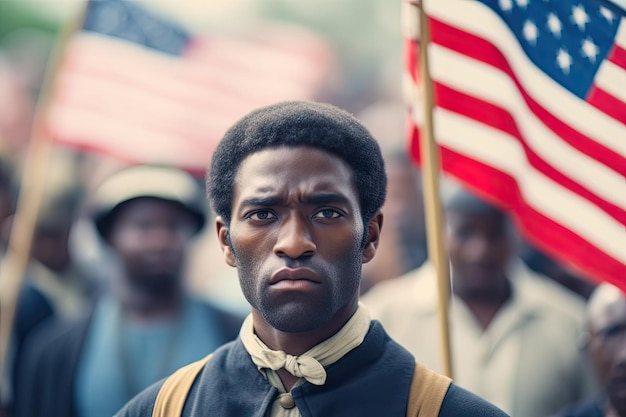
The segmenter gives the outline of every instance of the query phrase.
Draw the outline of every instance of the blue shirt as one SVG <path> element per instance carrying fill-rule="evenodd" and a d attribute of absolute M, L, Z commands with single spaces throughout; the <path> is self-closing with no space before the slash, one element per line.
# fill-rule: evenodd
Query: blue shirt
<path fill-rule="evenodd" d="M 96 308 L 91 325 L 87 333 L 83 352 L 79 362 L 76 377 L 75 392 L 78 417 L 109 417 L 113 415 L 136 394 L 146 387 L 170 374 L 181 366 L 201 358 L 218 347 L 222 343 L 217 328 L 217 323 L 212 323 L 201 303 L 190 299 L 186 300 L 180 316 L 167 321 L 151 323 L 130 323 L 122 321 L 119 304 L 110 297 L 103 297 Z"/>

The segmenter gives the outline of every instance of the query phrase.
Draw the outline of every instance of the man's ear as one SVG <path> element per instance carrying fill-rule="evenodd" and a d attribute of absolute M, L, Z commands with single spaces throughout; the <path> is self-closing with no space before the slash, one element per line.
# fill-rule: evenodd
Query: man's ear
<path fill-rule="evenodd" d="M 236 263 L 230 243 L 230 235 L 229 228 L 223 220 L 221 216 L 218 216 L 215 221 L 218 238 L 223 254 L 225 262 L 230 266 L 236 267 Z"/>
<path fill-rule="evenodd" d="M 369 222 L 367 226 L 367 241 L 364 248 L 362 262 L 366 263 L 370 261 L 374 258 L 377 248 L 379 244 L 380 236 L 383 224 L 383 213 L 379 210 L 372 218 Z"/>

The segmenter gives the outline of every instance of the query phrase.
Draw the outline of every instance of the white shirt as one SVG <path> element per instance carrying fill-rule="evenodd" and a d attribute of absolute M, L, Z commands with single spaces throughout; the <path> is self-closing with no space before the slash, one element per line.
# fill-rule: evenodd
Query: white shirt
<path fill-rule="evenodd" d="M 494 317 L 487 330 L 483 330 L 463 301 L 453 296 L 449 315 L 453 378 L 455 383 L 479 395 L 498 406 L 513 417 L 542 417 L 551 415 L 567 404 L 586 398 L 594 392 L 594 379 L 577 345 L 583 326 L 584 302 L 548 279 L 539 277 L 532 273 L 518 262 L 510 270 L 512 297 Z M 385 281 L 368 291 L 361 300 L 369 309 L 373 318 L 380 321 L 391 337 L 415 355 L 417 360 L 435 371 L 442 372 L 439 323 L 437 316 L 437 283 L 434 268 L 428 263 L 420 268 L 400 277 Z"/>

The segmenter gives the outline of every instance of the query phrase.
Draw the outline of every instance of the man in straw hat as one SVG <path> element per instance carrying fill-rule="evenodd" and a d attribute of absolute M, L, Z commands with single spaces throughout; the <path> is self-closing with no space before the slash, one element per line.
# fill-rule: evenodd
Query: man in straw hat
<path fill-rule="evenodd" d="M 95 192 L 91 201 L 92 217 L 97 232 L 111 256 L 108 265 L 106 288 L 88 317 L 80 322 L 43 329 L 30 340 L 28 350 L 25 354 L 23 384 L 19 387 L 16 417 L 66 417 L 71 416 L 110 417 L 138 392 L 181 366 L 204 356 L 207 349 L 213 349 L 235 337 L 243 320 L 213 305 L 190 296 L 185 291 L 184 273 L 185 255 L 193 239 L 205 224 L 205 205 L 202 189 L 193 177 L 177 169 L 157 166 L 135 166 L 120 171 L 107 178 Z"/>

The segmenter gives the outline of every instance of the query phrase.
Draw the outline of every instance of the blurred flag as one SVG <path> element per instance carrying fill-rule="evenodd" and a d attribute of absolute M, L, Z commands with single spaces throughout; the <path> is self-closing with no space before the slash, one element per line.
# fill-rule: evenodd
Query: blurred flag
<path fill-rule="evenodd" d="M 567 264 L 577 267 L 596 280 L 608 281 L 626 290 L 626 22 L 624 11 L 612 4 L 594 0 L 557 1 L 537 0 L 428 0 L 425 4 L 430 28 L 429 59 L 435 97 L 433 114 L 435 137 L 440 149 L 442 170 L 491 201 L 511 210 L 520 228 L 530 242 Z M 415 93 L 419 88 L 417 8 L 409 5 L 405 8 L 407 90 L 413 106 L 411 120 L 411 153 L 419 161 L 419 128 L 423 115 Z"/>
<path fill-rule="evenodd" d="M 215 144 L 234 121 L 256 107 L 287 99 L 313 99 L 318 95 L 331 65 L 331 55 L 328 47 L 319 37 L 303 29 L 274 27 L 270 30 L 254 32 L 249 36 L 234 37 L 216 34 L 193 34 L 180 25 L 144 8 L 141 3 L 118 0 L 95 0 L 88 2 L 83 27 L 69 41 L 63 53 L 62 62 L 54 84 L 51 105 L 45 121 L 49 131 L 57 142 L 110 155 L 131 163 L 164 163 L 203 173 L 208 165 Z"/>

